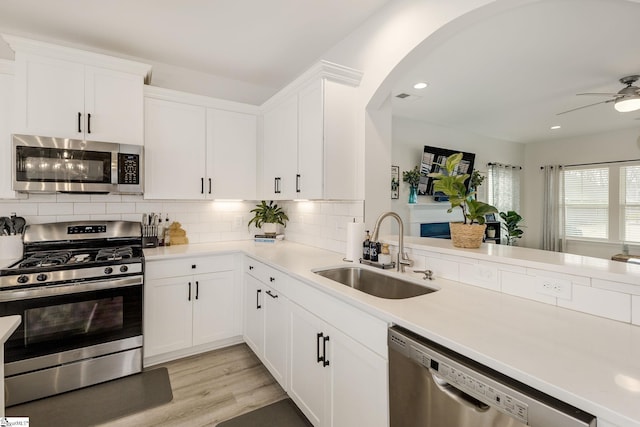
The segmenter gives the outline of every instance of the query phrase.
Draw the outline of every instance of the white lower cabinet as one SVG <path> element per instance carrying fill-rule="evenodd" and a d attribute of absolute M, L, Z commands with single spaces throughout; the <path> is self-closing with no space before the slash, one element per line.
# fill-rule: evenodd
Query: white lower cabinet
<path fill-rule="evenodd" d="M 382 354 L 386 348 L 386 324 L 281 272 L 248 257 L 245 264 L 244 321 L 244 339 L 315 427 L 388 426 L 387 359 Z M 337 327 L 341 325 L 372 346 L 367 347 Z"/>
<path fill-rule="evenodd" d="M 245 320 L 244 331 L 245 341 L 261 360 L 280 385 L 287 390 L 287 365 L 289 305 L 288 299 L 277 290 L 277 285 L 287 277 L 263 264 L 251 260 L 248 265 L 249 271 L 245 276 Z"/>
<path fill-rule="evenodd" d="M 387 361 L 383 358 L 314 315 L 296 304 L 290 304 L 291 323 L 291 333 L 290 387 L 289 392 L 292 399 L 315 426 L 347 427 L 360 425 L 373 426 L 388 426 L 387 379 Z"/>
<path fill-rule="evenodd" d="M 146 269 L 144 327 L 144 361 L 165 360 L 218 347 L 227 340 L 241 336 L 241 287 L 239 281 L 239 269 L 234 256 L 219 256 L 186 258 L 171 260 L 146 262 Z M 194 274 L 184 274 L 190 271 Z"/>

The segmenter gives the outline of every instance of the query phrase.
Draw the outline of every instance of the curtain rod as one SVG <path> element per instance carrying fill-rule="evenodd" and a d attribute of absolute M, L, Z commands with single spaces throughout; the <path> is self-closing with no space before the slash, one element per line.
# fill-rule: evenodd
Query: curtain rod
<path fill-rule="evenodd" d="M 557 166 L 561 168 L 564 167 L 588 166 L 595 165 L 615 164 L 619 163 L 638 162 L 640 161 L 640 159 L 630 159 L 628 160 L 619 160 L 615 161 L 599 162 L 583 163 L 579 164 L 559 165 Z M 541 166 L 540 169 L 544 169 L 544 166 Z"/>
<path fill-rule="evenodd" d="M 522 168 L 521 166 L 513 165 L 507 165 L 499 163 L 494 162 L 491 162 L 487 163 L 487 166 L 498 166 L 514 168 L 521 170 Z"/>

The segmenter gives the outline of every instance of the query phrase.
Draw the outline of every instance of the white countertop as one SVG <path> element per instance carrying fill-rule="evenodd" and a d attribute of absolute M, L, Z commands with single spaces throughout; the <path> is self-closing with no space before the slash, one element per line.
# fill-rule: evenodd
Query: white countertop
<path fill-rule="evenodd" d="M 640 264 L 628 263 L 586 256 L 504 245 L 490 244 L 483 244 L 479 249 L 469 249 L 453 248 L 450 240 L 444 239 L 417 237 L 408 236 L 403 239 L 405 247 L 437 252 L 447 254 L 533 268 L 542 268 L 546 270 L 582 276 L 586 275 L 605 280 L 620 281 L 640 285 Z M 393 244 L 397 244 L 397 236 L 389 236 L 380 240 Z"/>
<path fill-rule="evenodd" d="M 426 282 L 420 280 L 420 273 L 403 273 L 404 277 L 441 288 L 438 292 L 403 300 L 387 300 L 368 295 L 314 274 L 312 269 L 349 264 L 342 261 L 344 255 L 289 242 L 270 244 L 239 241 L 232 242 L 175 246 L 145 250 L 145 259 L 149 261 L 166 258 L 233 252 L 244 252 L 386 321 L 401 325 L 516 379 L 619 426 L 640 426 L 640 327 L 569 310 L 442 279 Z M 544 262 L 539 259 L 526 262 Z"/>
<path fill-rule="evenodd" d="M 21 316 L 15 315 L 11 316 L 0 317 L 0 344 L 4 344 L 12 333 L 17 329 L 21 322 Z"/>

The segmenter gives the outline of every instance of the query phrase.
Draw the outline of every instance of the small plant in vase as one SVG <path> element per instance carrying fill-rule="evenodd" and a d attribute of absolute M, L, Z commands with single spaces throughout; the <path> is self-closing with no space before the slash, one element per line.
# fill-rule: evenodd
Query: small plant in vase
<path fill-rule="evenodd" d="M 513 245 L 516 239 L 521 238 L 524 232 L 520 227 L 519 223 L 523 220 L 522 216 L 516 212 L 511 210 L 506 212 L 500 212 L 499 215 L 503 221 L 502 227 L 507 231 L 507 241 L 508 245 Z"/>
<path fill-rule="evenodd" d="M 414 169 L 407 171 L 403 171 L 403 182 L 407 182 L 410 186 L 409 203 L 413 204 L 417 202 L 417 191 L 420 180 L 421 174 L 418 166 L 415 166 Z"/>
<path fill-rule="evenodd" d="M 462 152 L 449 156 L 441 166 L 441 172 L 428 174 L 434 179 L 434 192 L 441 192 L 448 196 L 451 207 L 447 210 L 450 214 L 456 208 L 460 208 L 463 215 L 463 223 L 450 222 L 450 228 L 453 245 L 457 247 L 470 248 L 477 248 L 481 246 L 485 231 L 485 215 L 498 212 L 495 207 L 483 202 L 475 200 L 475 190 L 466 186 L 465 182 L 470 178 L 470 174 L 456 174 L 459 164 L 463 156 Z"/>
<path fill-rule="evenodd" d="M 286 223 L 289 219 L 284 210 L 272 201 L 268 203 L 264 200 L 249 212 L 255 215 L 248 223 L 249 228 L 253 223 L 256 228 L 261 228 L 266 235 L 271 235 L 275 236 L 277 233 L 277 225 L 279 224 L 286 228 Z"/>

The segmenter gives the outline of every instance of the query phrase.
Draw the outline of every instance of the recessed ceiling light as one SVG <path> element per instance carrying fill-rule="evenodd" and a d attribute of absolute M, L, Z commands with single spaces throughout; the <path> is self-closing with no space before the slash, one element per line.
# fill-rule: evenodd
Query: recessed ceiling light
<path fill-rule="evenodd" d="M 561 128 L 561 126 L 559 125 L 553 125 L 555 126 L 551 126 L 550 129 L 552 130 L 556 130 Z"/>
<path fill-rule="evenodd" d="M 420 83 L 416 83 L 413 87 L 416 89 L 423 89 L 427 87 L 428 85 L 427 83 L 423 82 L 418 82 Z"/>

